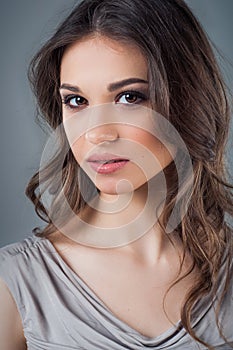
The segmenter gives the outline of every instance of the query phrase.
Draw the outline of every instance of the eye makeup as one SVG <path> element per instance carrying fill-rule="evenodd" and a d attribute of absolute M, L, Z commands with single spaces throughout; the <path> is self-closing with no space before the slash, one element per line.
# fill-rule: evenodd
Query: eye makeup
<path fill-rule="evenodd" d="M 140 104 L 144 103 L 148 101 L 148 94 L 145 90 L 145 92 L 138 89 L 129 89 L 118 94 L 115 99 L 116 103 L 118 103 L 129 106 L 131 105 Z M 62 102 L 65 106 L 67 108 L 72 110 L 76 110 L 81 108 L 83 106 L 88 105 L 88 101 L 85 98 L 78 94 L 68 94 L 62 96 Z M 124 99 L 124 102 L 120 102 L 121 99 Z"/>

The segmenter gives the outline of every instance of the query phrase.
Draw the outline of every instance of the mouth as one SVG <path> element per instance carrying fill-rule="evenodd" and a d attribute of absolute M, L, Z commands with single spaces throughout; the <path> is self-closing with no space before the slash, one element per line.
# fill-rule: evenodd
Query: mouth
<path fill-rule="evenodd" d="M 110 154 L 106 154 L 99 155 L 97 154 L 93 155 L 87 159 L 87 161 L 95 172 L 102 174 L 109 174 L 121 169 L 129 162 L 129 159 L 124 158 Z"/>

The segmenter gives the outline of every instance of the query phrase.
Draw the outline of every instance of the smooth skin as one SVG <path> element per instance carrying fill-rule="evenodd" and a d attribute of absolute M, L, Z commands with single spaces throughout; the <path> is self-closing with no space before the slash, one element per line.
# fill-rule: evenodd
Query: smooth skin
<path fill-rule="evenodd" d="M 0 279 L 0 300 L 1 304 L 0 321 L 0 339 L 1 349 L 12 350 L 26 350 L 27 348 L 26 341 L 23 330 L 22 323 L 16 304 L 5 282 Z"/>
<path fill-rule="evenodd" d="M 111 103 L 121 105 L 123 113 L 127 115 L 127 107 L 130 114 L 131 106 L 139 106 L 150 107 L 150 102 L 148 98 L 148 72 L 146 60 L 139 50 L 133 46 L 127 46 L 103 37 L 96 36 L 71 45 L 66 51 L 63 57 L 61 67 L 61 97 L 63 101 L 63 120 L 71 119 L 74 114 L 89 108 Z M 143 129 L 131 125 L 111 124 L 111 116 L 109 116 L 109 123 L 95 128 L 88 129 L 71 147 L 76 160 L 82 166 L 101 192 L 102 197 L 106 198 L 108 194 L 112 195 L 116 194 L 117 183 L 123 178 L 131 183 L 134 189 L 140 188 L 147 180 L 160 171 L 171 162 L 172 157 L 163 144 L 150 133 Z M 138 166 L 136 157 L 123 169 L 109 176 L 98 175 L 94 179 L 94 174 L 85 162 L 86 154 L 110 152 L 116 153 L 124 148 L 124 140 L 127 140 L 127 147 L 135 148 L 137 144 L 143 146 L 157 158 L 161 166 L 148 175 Z M 133 79 L 143 82 L 122 85 L 122 87 L 110 88 L 114 84 L 128 80 Z M 128 95 L 126 91 L 137 91 Z M 144 98 L 137 96 L 138 91 Z M 101 124 L 101 115 L 98 120 Z M 139 110 L 142 115 L 143 110 Z"/>

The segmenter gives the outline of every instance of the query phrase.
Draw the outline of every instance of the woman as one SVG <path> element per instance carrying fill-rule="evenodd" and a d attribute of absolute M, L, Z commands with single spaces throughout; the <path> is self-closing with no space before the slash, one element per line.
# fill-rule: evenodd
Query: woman
<path fill-rule="evenodd" d="M 30 78 L 41 115 L 53 131 L 43 153 L 40 169 L 29 182 L 26 193 L 33 202 L 37 212 L 47 223 L 45 228 L 35 230 L 35 235 L 1 250 L 1 297 L 3 302 L 0 337 L 5 349 L 112 349 L 229 349 L 233 347 L 233 331 L 232 230 L 226 220 L 226 214 L 232 215 L 232 186 L 228 184 L 223 155 L 229 126 L 230 112 L 223 81 L 219 72 L 212 50 L 200 25 L 182 0 L 99 0 L 84 0 L 77 6 L 33 59 L 30 69 Z"/>

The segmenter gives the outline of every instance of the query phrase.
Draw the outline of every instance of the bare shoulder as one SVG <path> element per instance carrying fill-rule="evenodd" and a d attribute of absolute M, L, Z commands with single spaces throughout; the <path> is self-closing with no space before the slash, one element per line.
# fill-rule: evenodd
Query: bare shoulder
<path fill-rule="evenodd" d="M 0 278 L 0 298 L 1 302 L 0 315 L 0 343 L 3 349 L 13 350 L 17 349 L 18 350 L 27 350 L 26 340 L 24 336 L 23 328 L 21 318 L 19 313 L 15 302 L 5 282 Z"/>

